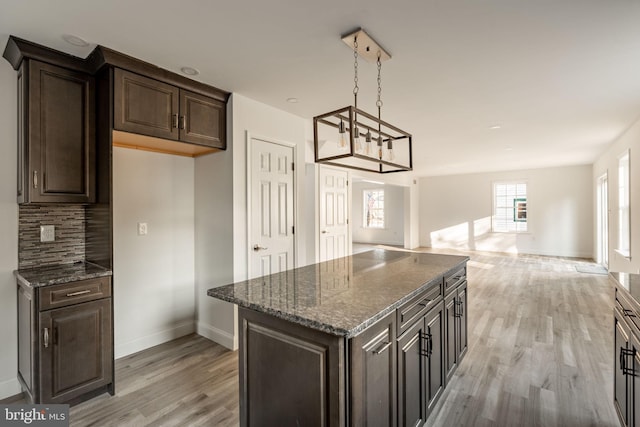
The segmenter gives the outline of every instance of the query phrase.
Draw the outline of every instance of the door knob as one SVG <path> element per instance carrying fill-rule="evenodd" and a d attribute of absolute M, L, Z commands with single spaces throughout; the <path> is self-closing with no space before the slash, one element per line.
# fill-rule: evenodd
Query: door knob
<path fill-rule="evenodd" d="M 269 248 L 267 247 L 261 247 L 260 245 L 256 244 L 253 246 L 253 250 L 256 251 L 262 250 L 266 250 Z"/>
<path fill-rule="evenodd" d="M 326 234 L 328 232 L 326 230 L 322 230 L 321 232 L 322 234 Z"/>

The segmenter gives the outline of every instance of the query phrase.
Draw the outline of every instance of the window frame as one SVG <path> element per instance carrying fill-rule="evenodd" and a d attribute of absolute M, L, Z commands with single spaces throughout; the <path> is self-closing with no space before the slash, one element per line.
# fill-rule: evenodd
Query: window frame
<path fill-rule="evenodd" d="M 379 230 L 385 229 L 386 223 L 386 215 L 385 196 L 385 192 L 384 188 L 370 188 L 362 190 L 362 199 L 363 203 L 362 216 L 362 227 L 366 229 L 370 229 Z M 382 213 L 381 225 L 367 225 L 367 214 L 369 210 L 368 205 L 368 199 L 367 194 L 371 193 L 382 193 L 382 208 L 378 207 L 371 209 Z"/>
<path fill-rule="evenodd" d="M 530 233 L 530 218 L 528 214 L 529 206 L 529 186 L 527 180 L 523 179 L 518 180 L 498 181 L 492 181 L 492 193 L 491 232 L 495 233 L 522 234 Z M 514 192 L 505 196 L 508 200 L 511 196 L 511 203 L 504 206 L 499 206 L 498 194 L 499 186 L 515 186 Z M 524 211 L 525 218 L 518 220 L 519 212 Z M 499 213 L 502 210 L 512 211 L 504 216 Z M 498 223 L 499 218 L 505 224 L 503 230 Z M 518 186 L 524 185 L 524 193 L 518 191 Z M 509 193 L 508 188 L 505 188 L 505 193 Z M 524 209 L 521 210 L 522 204 L 524 204 Z"/>
<path fill-rule="evenodd" d="M 630 149 L 626 149 L 623 153 L 618 156 L 617 192 L 618 212 L 617 218 L 618 222 L 617 244 L 616 251 L 625 258 L 630 259 L 631 251 L 631 201 L 630 199 L 631 191 L 630 187 L 631 181 Z"/>

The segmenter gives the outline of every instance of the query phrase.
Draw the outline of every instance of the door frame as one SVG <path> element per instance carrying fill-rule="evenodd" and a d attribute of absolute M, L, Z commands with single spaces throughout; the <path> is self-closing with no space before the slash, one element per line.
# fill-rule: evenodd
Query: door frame
<path fill-rule="evenodd" d="M 245 133 L 246 155 L 245 163 L 246 171 L 246 204 L 247 208 L 246 223 L 247 236 L 246 243 L 247 267 L 247 279 L 252 277 L 252 268 L 251 264 L 252 248 L 251 244 L 252 238 L 252 230 L 251 223 L 252 207 L 251 203 L 252 197 L 252 177 L 251 163 L 253 151 L 251 140 L 256 139 L 268 143 L 283 146 L 292 149 L 292 161 L 295 165 L 297 157 L 297 145 L 289 142 L 252 134 L 248 129 Z M 293 175 L 293 226 L 298 228 L 297 188 L 296 169 L 292 171 Z M 298 240 L 299 230 L 293 233 L 293 268 L 297 268 L 298 250 Z"/>
<path fill-rule="evenodd" d="M 609 267 L 609 236 L 610 232 L 609 223 L 609 199 L 608 170 L 605 170 L 602 174 L 597 177 L 596 182 L 596 262 L 604 266 L 608 269 Z M 606 189 L 606 194 L 602 195 L 603 182 Z"/>
<path fill-rule="evenodd" d="M 347 230 L 347 245 L 346 252 L 347 256 L 352 255 L 352 220 L 351 216 L 352 210 L 352 172 L 346 168 L 335 167 L 319 164 L 315 169 L 315 179 L 317 195 L 316 194 L 315 231 L 316 240 L 315 255 L 315 262 L 320 263 L 321 242 L 320 227 L 320 210 L 322 193 L 321 188 L 320 172 L 321 168 L 346 172 L 347 176 Z"/>

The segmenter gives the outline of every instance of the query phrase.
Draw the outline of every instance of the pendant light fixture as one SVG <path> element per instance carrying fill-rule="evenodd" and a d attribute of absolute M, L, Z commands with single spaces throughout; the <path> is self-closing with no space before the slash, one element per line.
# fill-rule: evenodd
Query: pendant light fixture
<path fill-rule="evenodd" d="M 343 37 L 343 42 L 353 49 L 354 61 L 354 105 L 346 107 L 314 117 L 314 147 L 316 163 L 321 163 L 361 170 L 382 173 L 406 171 L 412 170 L 412 135 L 382 120 L 382 98 L 381 69 L 382 63 L 392 57 L 363 30 L 360 29 Z M 358 60 L 359 56 L 377 65 L 377 117 L 358 109 L 359 82 L 358 77 Z"/>

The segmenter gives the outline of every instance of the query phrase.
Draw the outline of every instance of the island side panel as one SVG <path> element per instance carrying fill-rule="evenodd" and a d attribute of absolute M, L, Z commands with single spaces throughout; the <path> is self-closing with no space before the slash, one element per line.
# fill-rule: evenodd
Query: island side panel
<path fill-rule="evenodd" d="M 345 338 L 324 333 L 262 313 L 239 307 L 240 341 L 239 358 L 240 396 L 240 426 L 289 425 L 320 426 L 344 426 L 346 421 L 345 404 L 345 362 L 344 358 Z"/>

